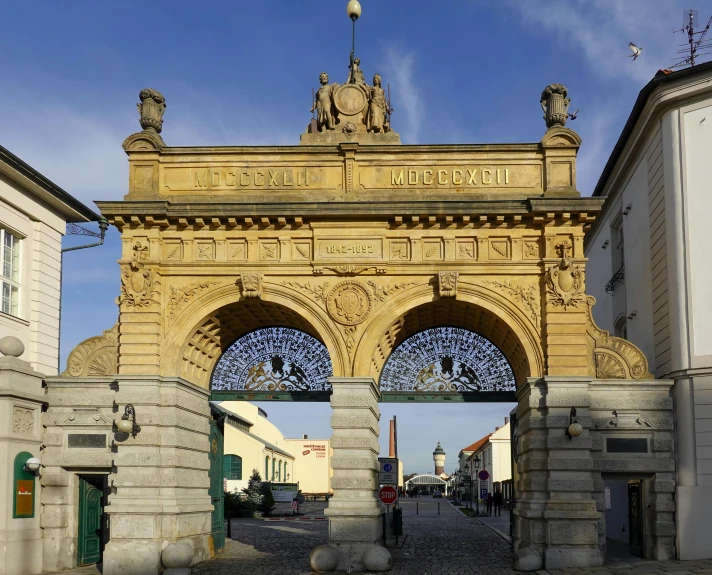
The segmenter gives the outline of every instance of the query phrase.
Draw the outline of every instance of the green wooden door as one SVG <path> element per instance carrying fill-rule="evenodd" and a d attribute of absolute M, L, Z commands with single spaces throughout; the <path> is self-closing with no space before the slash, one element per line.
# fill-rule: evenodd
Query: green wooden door
<path fill-rule="evenodd" d="M 214 548 L 216 551 L 224 548 L 225 544 L 224 517 L 223 454 L 223 434 L 215 420 L 211 418 L 210 448 L 210 470 L 209 474 L 210 478 L 210 484 L 209 493 L 213 507 L 212 516 L 212 533 Z"/>
<path fill-rule="evenodd" d="M 78 566 L 92 565 L 99 562 L 101 558 L 102 538 L 102 513 L 103 515 L 101 480 L 95 478 L 87 479 L 79 477 L 79 514 L 78 537 Z"/>

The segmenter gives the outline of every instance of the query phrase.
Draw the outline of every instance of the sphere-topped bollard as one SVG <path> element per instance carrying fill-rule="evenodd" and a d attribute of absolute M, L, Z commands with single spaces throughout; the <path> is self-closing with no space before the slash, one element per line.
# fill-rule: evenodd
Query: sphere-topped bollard
<path fill-rule="evenodd" d="M 22 341 L 18 338 L 14 336 L 6 336 L 0 339 L 0 354 L 10 357 L 19 357 L 25 352 L 25 347 Z"/>

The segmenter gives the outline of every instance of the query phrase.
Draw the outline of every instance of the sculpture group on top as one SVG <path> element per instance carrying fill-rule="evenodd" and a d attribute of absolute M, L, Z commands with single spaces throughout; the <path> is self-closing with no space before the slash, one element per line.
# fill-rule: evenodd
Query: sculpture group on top
<path fill-rule="evenodd" d="M 359 58 L 355 58 L 350 66 L 347 82 L 343 84 L 329 83 L 329 75 L 325 72 L 320 74 L 321 87 L 317 90 L 311 111 L 316 111 L 316 132 L 325 132 L 339 130 L 348 136 L 358 132 L 366 132 L 375 134 L 391 132 L 390 121 L 391 110 L 379 73 L 373 76 L 373 85 L 368 85 L 365 81 Z"/>

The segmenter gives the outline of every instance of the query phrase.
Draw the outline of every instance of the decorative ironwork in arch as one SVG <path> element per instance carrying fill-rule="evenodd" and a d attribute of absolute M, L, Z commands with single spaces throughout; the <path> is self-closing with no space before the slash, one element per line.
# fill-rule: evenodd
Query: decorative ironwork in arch
<path fill-rule="evenodd" d="M 455 327 L 438 327 L 424 330 L 407 338 L 394 350 L 385 363 L 380 378 L 380 389 L 382 393 L 466 394 L 479 393 L 515 392 L 516 386 L 513 371 L 505 356 L 492 342 L 475 332 Z"/>
<path fill-rule="evenodd" d="M 334 373 L 327 348 L 319 340 L 305 332 L 287 327 L 268 327 L 258 329 L 239 337 L 222 355 L 215 366 L 211 379 L 211 388 L 214 398 L 227 399 L 295 399 L 294 394 L 301 394 L 303 399 L 316 399 L 308 393 L 328 394 L 331 389 L 327 379 Z"/>

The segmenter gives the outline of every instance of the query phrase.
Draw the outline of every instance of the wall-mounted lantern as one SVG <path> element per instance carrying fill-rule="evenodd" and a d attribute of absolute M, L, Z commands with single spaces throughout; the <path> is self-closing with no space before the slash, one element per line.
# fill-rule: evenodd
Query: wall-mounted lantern
<path fill-rule="evenodd" d="M 581 435 L 583 431 L 583 427 L 578 421 L 576 409 L 575 407 L 571 407 L 570 418 L 569 424 L 566 430 L 566 434 L 569 439 L 570 440 Z"/>
<path fill-rule="evenodd" d="M 25 470 L 34 475 L 37 475 L 41 467 L 41 462 L 38 458 L 34 457 L 30 457 L 30 458 L 26 460 L 24 466 Z"/>
<path fill-rule="evenodd" d="M 117 428 L 120 433 L 130 434 L 135 437 L 140 430 L 140 428 L 136 422 L 136 415 L 134 406 L 131 404 L 127 404 L 121 419 L 117 424 Z"/>

